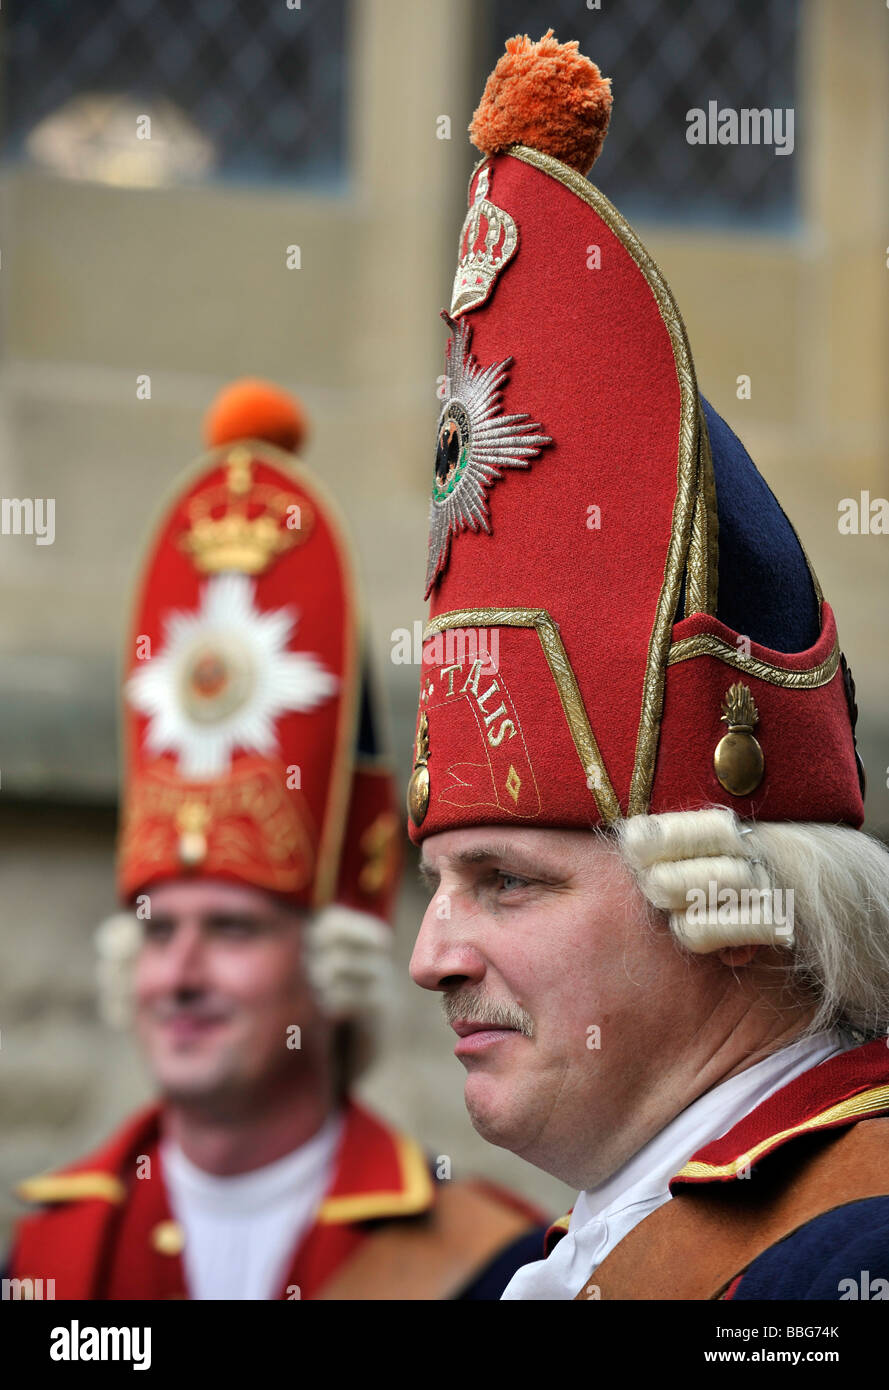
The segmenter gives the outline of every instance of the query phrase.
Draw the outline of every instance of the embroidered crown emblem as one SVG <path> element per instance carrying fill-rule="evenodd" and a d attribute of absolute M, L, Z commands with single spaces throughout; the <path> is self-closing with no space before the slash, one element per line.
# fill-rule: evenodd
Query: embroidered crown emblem
<path fill-rule="evenodd" d="M 518 231 L 513 218 L 489 200 L 490 170 L 485 166 L 478 176 L 475 195 L 461 230 L 458 264 L 452 292 L 451 315 L 456 316 L 485 302 L 490 294 L 497 277 L 514 254 L 518 244 Z"/>
<path fill-rule="evenodd" d="M 187 508 L 189 527 L 179 542 L 198 570 L 207 574 L 235 571 L 251 575 L 259 575 L 279 556 L 307 539 L 312 529 L 313 517 L 304 500 L 297 507 L 294 496 L 273 485 L 255 483 L 252 474 L 253 459 L 249 448 L 238 447 L 228 454 L 225 482 L 194 497 Z"/>

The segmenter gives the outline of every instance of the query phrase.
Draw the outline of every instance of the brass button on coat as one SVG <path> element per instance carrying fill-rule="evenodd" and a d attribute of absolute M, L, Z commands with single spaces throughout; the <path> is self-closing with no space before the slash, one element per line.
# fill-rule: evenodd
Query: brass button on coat
<path fill-rule="evenodd" d="M 152 1230 L 150 1240 L 153 1249 L 159 1253 L 170 1256 L 174 1256 L 180 1254 L 184 1248 L 185 1242 L 184 1232 L 180 1224 L 174 1220 L 167 1220 L 159 1223 Z"/>

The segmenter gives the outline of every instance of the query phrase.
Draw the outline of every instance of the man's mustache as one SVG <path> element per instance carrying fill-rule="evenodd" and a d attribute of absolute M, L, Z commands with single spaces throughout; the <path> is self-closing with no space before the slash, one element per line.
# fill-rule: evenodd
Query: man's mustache
<path fill-rule="evenodd" d="M 442 996 L 442 1006 L 446 1021 L 450 1025 L 459 1020 L 488 1024 L 493 1027 L 510 1028 L 530 1038 L 534 1036 L 534 1025 L 531 1016 L 516 1003 L 498 1001 L 472 987 L 464 986 Z"/>
<path fill-rule="evenodd" d="M 165 1022 L 181 1018 L 187 1018 L 199 1021 L 215 1021 L 229 1017 L 232 1011 L 230 1005 L 225 1001 L 208 996 L 182 997 L 172 995 L 153 1001 L 149 1009 L 151 1016 L 158 1021 Z"/>

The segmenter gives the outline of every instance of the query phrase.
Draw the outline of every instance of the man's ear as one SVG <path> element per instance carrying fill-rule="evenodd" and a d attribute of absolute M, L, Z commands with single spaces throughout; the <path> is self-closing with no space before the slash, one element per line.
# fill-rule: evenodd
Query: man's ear
<path fill-rule="evenodd" d="M 719 958 L 722 963 L 734 967 L 749 964 L 760 948 L 757 944 L 724 948 L 717 952 Z"/>

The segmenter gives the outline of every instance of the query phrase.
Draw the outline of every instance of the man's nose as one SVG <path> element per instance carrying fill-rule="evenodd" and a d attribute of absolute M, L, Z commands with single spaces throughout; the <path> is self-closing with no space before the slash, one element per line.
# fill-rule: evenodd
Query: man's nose
<path fill-rule="evenodd" d="M 199 923 L 193 920 L 186 919 L 178 923 L 167 946 L 164 962 L 167 988 L 173 991 L 195 990 L 204 987 L 206 980 L 206 940 Z"/>
<path fill-rule="evenodd" d="M 420 927 L 410 962 L 410 974 L 415 983 L 428 990 L 443 991 L 468 983 L 478 983 L 484 978 L 485 962 L 460 914 L 459 907 L 449 895 L 443 893 L 435 896 L 429 904 Z"/>

